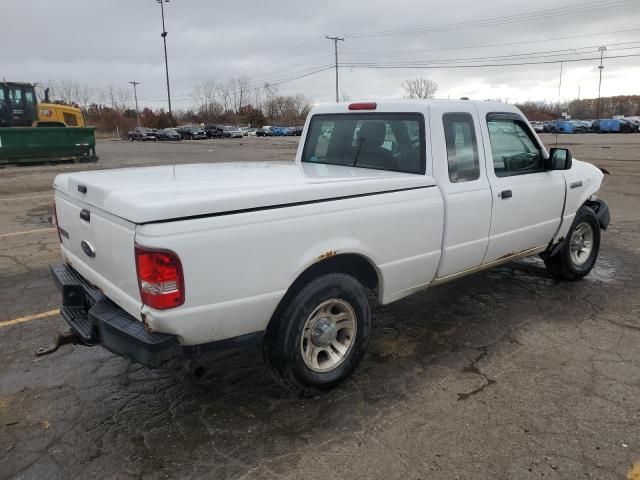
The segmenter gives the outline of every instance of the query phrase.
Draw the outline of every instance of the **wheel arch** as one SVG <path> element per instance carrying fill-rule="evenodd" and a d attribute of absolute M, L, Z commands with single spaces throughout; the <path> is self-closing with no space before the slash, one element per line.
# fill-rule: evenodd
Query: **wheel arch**
<path fill-rule="evenodd" d="M 315 278 L 322 275 L 332 273 L 342 273 L 350 275 L 358 280 L 378 298 L 381 298 L 381 294 L 383 285 L 382 275 L 373 262 L 368 258 L 361 254 L 353 253 L 339 253 L 329 252 L 327 255 L 308 266 L 301 272 L 291 284 L 277 306 L 269 322 L 269 325 L 289 300 L 293 296 L 308 283 Z"/>

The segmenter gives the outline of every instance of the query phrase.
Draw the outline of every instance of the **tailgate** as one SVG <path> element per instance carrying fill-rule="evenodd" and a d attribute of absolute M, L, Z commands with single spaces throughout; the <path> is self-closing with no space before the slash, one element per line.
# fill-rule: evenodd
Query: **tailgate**
<path fill-rule="evenodd" d="M 137 280 L 134 251 L 135 224 L 105 212 L 80 200 L 71 198 L 57 190 L 55 200 L 56 214 L 61 233 L 62 251 L 65 261 L 69 264 L 88 281 L 100 290 L 111 300 L 133 316 L 139 319 L 141 304 Z"/>

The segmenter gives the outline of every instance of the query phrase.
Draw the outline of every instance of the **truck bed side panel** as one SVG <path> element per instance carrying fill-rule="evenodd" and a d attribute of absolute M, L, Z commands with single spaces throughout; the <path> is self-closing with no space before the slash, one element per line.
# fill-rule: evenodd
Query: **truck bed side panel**
<path fill-rule="evenodd" d="M 186 305 L 174 310 L 160 312 L 143 309 L 148 323 L 156 330 L 180 335 L 182 344 L 198 344 L 264 330 L 278 303 L 297 276 L 314 263 L 332 255 L 350 253 L 364 256 L 375 266 L 381 278 L 381 302 L 387 303 L 407 295 L 429 284 L 433 278 L 439 261 L 442 236 L 443 212 L 442 198 L 438 189 L 431 185 L 416 189 L 245 213 L 138 226 L 136 244 L 172 249 L 180 256 L 185 276 Z"/>

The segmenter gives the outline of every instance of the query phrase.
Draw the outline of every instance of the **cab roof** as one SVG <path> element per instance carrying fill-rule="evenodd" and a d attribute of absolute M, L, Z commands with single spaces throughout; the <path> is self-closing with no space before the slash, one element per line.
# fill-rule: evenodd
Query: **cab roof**
<path fill-rule="evenodd" d="M 451 105 L 452 110 L 458 105 L 475 105 L 479 112 L 507 112 L 520 113 L 516 107 L 510 104 L 496 101 L 460 100 L 436 99 L 422 100 L 424 99 L 399 99 L 397 100 L 380 100 L 382 101 L 371 100 L 316 104 L 311 110 L 310 114 L 351 113 L 394 112 L 425 112 L 432 105 Z M 364 104 L 370 104 L 375 105 L 375 108 L 352 109 L 354 105 L 361 105 Z"/>

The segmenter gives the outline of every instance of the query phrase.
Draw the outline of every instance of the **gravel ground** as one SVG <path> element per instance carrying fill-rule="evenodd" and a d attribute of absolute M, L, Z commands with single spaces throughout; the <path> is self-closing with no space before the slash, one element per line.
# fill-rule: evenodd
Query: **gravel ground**
<path fill-rule="evenodd" d="M 250 347 L 217 353 L 205 359 L 209 372 L 198 380 L 177 369 L 147 370 L 98 348 L 67 346 L 46 357 L 34 358 L 34 349 L 47 344 L 64 323 L 57 314 L 0 326 L 0 478 L 48 479 L 85 478 L 279 478 L 482 479 L 576 478 L 621 479 L 640 459 L 640 145 L 640 135 L 560 135 L 558 145 L 568 145 L 574 156 L 609 169 L 600 196 L 608 201 L 614 216 L 596 267 L 589 277 L 577 283 L 555 283 L 536 259 L 512 263 L 420 293 L 375 311 L 371 349 L 356 374 L 335 391 L 313 400 L 294 399 L 271 382 L 258 351 Z M 55 174 L 66 171 L 156 164 L 246 160 L 290 160 L 297 146 L 296 138 L 252 138 L 171 143 L 99 142 L 97 164 L 0 168 L 0 292 L 0 322 L 56 309 L 60 298 L 49 276 L 48 266 L 59 261 L 57 236 L 50 227 L 51 182 Z M 544 141 L 551 146 L 556 138 L 544 135 Z"/>

